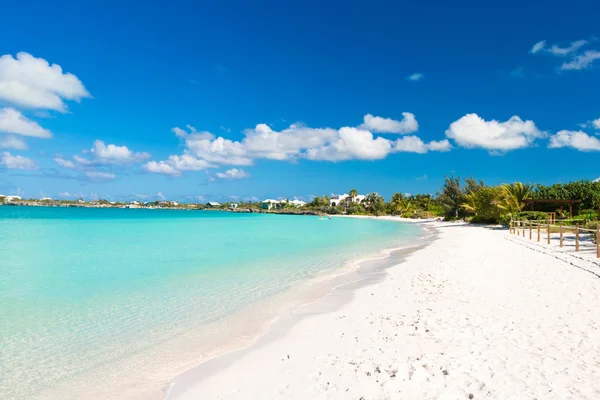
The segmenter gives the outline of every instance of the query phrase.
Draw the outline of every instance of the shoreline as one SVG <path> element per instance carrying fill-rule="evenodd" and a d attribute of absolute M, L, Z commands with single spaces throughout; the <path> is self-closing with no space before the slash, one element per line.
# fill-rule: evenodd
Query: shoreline
<path fill-rule="evenodd" d="M 318 289 L 318 285 L 326 285 L 326 290 L 309 301 L 297 304 L 291 312 L 280 312 L 268 323 L 260 333 L 256 334 L 250 342 L 208 358 L 183 372 L 175 375 L 163 389 L 164 396 L 162 400 L 177 400 L 180 393 L 184 392 L 204 377 L 215 374 L 224 368 L 226 364 L 231 363 L 248 352 L 260 347 L 265 342 L 282 336 L 306 316 L 311 315 L 330 312 L 341 307 L 351 299 L 355 290 L 359 288 L 367 287 L 385 278 L 386 270 L 402 263 L 407 255 L 425 248 L 433 241 L 437 240 L 439 234 L 434 226 L 424 226 L 423 234 L 406 246 L 388 249 L 384 248 L 378 251 L 376 256 L 353 260 L 336 272 L 328 273 L 323 277 L 316 277 L 302 284 L 306 288 Z M 405 219 L 389 216 L 369 216 L 338 215 L 334 218 L 363 218 L 393 221 L 399 223 L 424 223 L 432 221 Z"/>
<path fill-rule="evenodd" d="M 145 348 L 140 351 L 90 369 L 90 373 L 82 374 L 36 393 L 35 398 L 63 398 L 65 394 L 75 397 L 84 397 L 93 399 L 116 398 L 139 399 L 161 399 L 165 397 L 175 378 L 208 361 L 250 346 L 269 331 L 271 326 L 281 319 L 294 315 L 299 308 L 328 296 L 332 288 L 350 283 L 361 278 L 354 275 L 365 260 L 377 260 L 388 259 L 393 252 L 419 243 L 427 232 L 408 227 L 411 232 L 404 241 L 401 232 L 398 240 L 384 241 L 388 245 L 393 245 L 393 248 L 380 248 L 384 243 L 375 244 L 360 256 L 351 258 L 338 264 L 333 270 L 322 271 L 311 277 L 293 281 L 287 289 L 254 303 L 250 304 L 219 320 L 194 327 L 173 337 L 157 346 Z M 120 376 L 114 379 L 117 370 Z"/>
<path fill-rule="evenodd" d="M 597 399 L 600 394 L 600 310 L 600 291 L 596 275 L 555 257 L 552 248 L 533 250 L 526 243 L 509 237 L 506 230 L 453 223 L 427 224 L 435 227 L 437 238 L 424 248 L 403 255 L 376 280 L 327 297 L 308 306 L 295 317 L 273 328 L 253 345 L 239 352 L 217 358 L 175 378 L 167 400 L 190 400 L 199 398 L 244 399 L 285 398 L 290 399 L 321 398 L 333 399 L 434 398 L 438 399 L 487 398 Z M 598 265 L 590 262 L 589 267 L 597 271 Z"/>

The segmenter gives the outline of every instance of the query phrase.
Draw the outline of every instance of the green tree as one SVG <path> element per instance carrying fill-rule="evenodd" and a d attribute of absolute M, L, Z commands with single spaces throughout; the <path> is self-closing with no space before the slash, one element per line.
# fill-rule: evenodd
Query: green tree
<path fill-rule="evenodd" d="M 468 191 L 464 196 L 464 201 L 461 206 L 467 213 L 474 215 L 472 222 L 497 223 L 500 217 L 500 209 L 498 206 L 498 200 L 500 196 L 500 192 L 499 188 L 484 185 L 481 181 L 478 183 L 473 180 L 471 180 Z"/>
<path fill-rule="evenodd" d="M 525 206 L 525 200 L 531 198 L 533 186 L 529 184 L 524 184 L 520 182 L 516 182 L 511 184 L 504 184 L 500 186 L 499 191 L 500 191 L 499 206 L 503 212 L 511 214 L 521 212 Z"/>
<path fill-rule="evenodd" d="M 454 219 L 455 215 L 464 216 L 463 208 L 461 210 L 461 205 L 465 202 L 464 193 L 461 187 L 461 177 L 449 177 L 445 176 L 444 184 L 441 192 L 438 192 L 437 200 L 443 209 L 445 218 L 448 219 Z"/>

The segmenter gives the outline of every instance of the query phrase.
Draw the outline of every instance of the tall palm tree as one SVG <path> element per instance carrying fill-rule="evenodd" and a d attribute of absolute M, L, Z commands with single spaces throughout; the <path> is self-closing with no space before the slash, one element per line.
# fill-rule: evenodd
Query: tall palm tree
<path fill-rule="evenodd" d="M 521 212 L 525 206 L 525 200 L 531 197 L 533 189 L 532 184 L 524 184 L 520 182 L 516 182 L 511 184 L 505 184 L 501 185 L 500 190 L 501 194 L 500 201 L 498 205 L 500 208 L 510 213 Z"/>
<path fill-rule="evenodd" d="M 350 200 L 351 198 L 351 203 L 354 203 L 354 200 L 358 194 L 357 190 L 355 189 L 351 189 L 349 192 Z"/>

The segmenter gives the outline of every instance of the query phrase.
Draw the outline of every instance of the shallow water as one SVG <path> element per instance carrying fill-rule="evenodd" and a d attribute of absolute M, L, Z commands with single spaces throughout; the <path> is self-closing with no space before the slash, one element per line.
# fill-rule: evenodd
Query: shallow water
<path fill-rule="evenodd" d="M 269 304 L 264 300 L 276 296 L 317 275 L 335 271 L 350 260 L 377 253 L 380 249 L 402 247 L 422 233 L 418 226 L 368 219 L 337 218 L 322 221 L 315 217 L 190 211 L 5 207 L 0 207 L 0 331 L 0 398 L 50 398 L 53 389 L 60 387 L 68 393 L 69 383 L 84 380 L 89 390 L 102 383 L 108 369 L 113 379 L 133 386 L 139 380 L 152 381 L 151 371 L 168 371 L 177 355 L 169 357 L 160 352 L 161 346 L 193 338 L 194 343 L 203 342 L 199 327 L 209 326 L 251 305 Z M 131 374 L 132 361 L 148 367 Z M 217 332 L 225 342 L 229 332 Z"/>

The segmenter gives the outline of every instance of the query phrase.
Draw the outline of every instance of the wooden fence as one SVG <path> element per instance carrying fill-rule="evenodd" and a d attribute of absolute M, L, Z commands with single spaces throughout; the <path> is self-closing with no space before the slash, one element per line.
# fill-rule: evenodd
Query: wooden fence
<path fill-rule="evenodd" d="M 589 233 L 593 239 L 595 236 L 596 257 L 600 259 L 600 223 L 596 230 L 592 229 L 581 228 L 578 224 L 574 226 L 559 224 L 551 224 L 550 221 L 510 221 L 509 233 L 525 237 L 528 230 L 529 239 L 533 241 L 533 234 L 536 230 L 537 241 L 541 242 L 541 234 L 542 228 L 545 232 L 547 237 L 547 243 L 551 244 L 551 234 L 553 229 L 559 232 L 560 247 L 563 247 L 564 241 L 564 232 L 574 232 L 575 236 L 575 251 L 580 252 L 580 235 Z"/>

